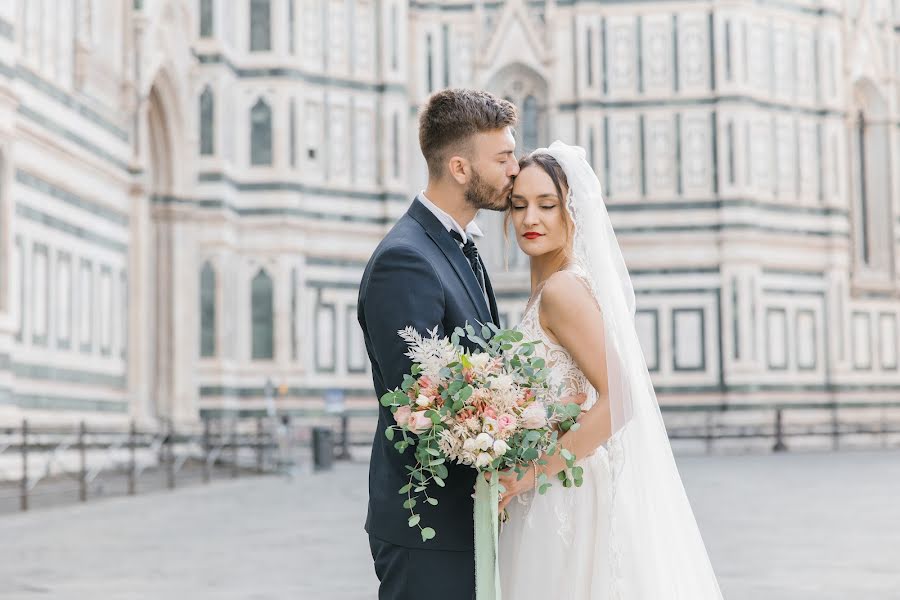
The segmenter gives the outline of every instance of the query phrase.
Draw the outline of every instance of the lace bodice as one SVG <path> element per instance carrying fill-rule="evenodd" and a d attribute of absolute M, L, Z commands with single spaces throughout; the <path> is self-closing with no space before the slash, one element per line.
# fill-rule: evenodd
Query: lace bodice
<path fill-rule="evenodd" d="M 588 403 L 593 403 L 592 394 L 587 393 L 591 390 L 590 383 L 575 362 L 572 356 L 565 348 L 551 340 L 540 324 L 539 311 L 541 297 L 543 290 L 539 290 L 537 294 L 526 310 L 518 327 L 519 331 L 523 333 L 525 341 L 539 341 L 535 348 L 535 354 L 544 359 L 548 368 L 548 381 L 551 391 L 548 402 L 554 402 L 562 398 L 583 392 L 588 394 L 588 402 L 584 406 L 585 410 L 590 407 Z M 584 274 L 579 266 L 573 266 L 565 269 L 584 280 Z"/>

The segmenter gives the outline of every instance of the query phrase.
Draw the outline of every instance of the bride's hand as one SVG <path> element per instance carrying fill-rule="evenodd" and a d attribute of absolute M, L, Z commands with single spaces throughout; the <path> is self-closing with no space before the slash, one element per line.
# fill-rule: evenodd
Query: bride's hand
<path fill-rule="evenodd" d="M 586 394 L 584 392 L 564 397 L 559 400 L 560 404 L 573 404 L 583 405 L 587 398 Z"/>
<path fill-rule="evenodd" d="M 522 493 L 532 490 L 535 486 L 535 471 L 533 466 L 528 468 L 523 478 L 519 481 L 518 474 L 515 470 L 500 474 L 500 478 L 499 483 L 505 488 L 505 492 L 501 492 L 499 507 L 499 511 L 502 512 L 514 497 Z M 485 474 L 486 480 L 490 478 L 490 474 Z"/>

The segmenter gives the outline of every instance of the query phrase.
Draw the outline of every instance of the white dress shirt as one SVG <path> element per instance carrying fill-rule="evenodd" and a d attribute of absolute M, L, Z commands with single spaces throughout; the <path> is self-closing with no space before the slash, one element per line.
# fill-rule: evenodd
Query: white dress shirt
<path fill-rule="evenodd" d="M 484 236 L 483 232 L 473 219 L 464 230 L 455 219 L 428 199 L 422 190 L 417 197 L 417 198 L 425 207 L 429 209 L 444 226 L 448 232 L 456 231 L 462 239 L 463 243 L 467 242 L 470 238 L 474 239 Z M 486 304 L 489 308 L 490 303 L 485 289 L 483 287 L 482 291 Z M 457 239 L 458 246 L 462 249 L 463 244 L 459 243 Z M 485 279 L 487 275 L 485 272 Z"/>
<path fill-rule="evenodd" d="M 422 190 L 416 198 L 435 215 L 448 231 L 457 231 L 465 244 L 470 237 L 474 239 L 483 236 L 483 232 L 473 219 L 464 230 L 457 221 L 451 216 L 428 199 Z"/>

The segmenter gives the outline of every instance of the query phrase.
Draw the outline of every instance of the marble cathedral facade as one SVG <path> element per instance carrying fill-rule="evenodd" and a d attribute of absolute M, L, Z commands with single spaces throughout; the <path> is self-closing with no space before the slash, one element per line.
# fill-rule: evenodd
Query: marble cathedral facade
<path fill-rule="evenodd" d="M 319 408 L 327 390 L 343 390 L 351 406 L 372 408 L 369 368 L 355 318 L 356 288 L 368 254 L 424 183 L 425 168 L 416 143 L 416 111 L 431 92 L 447 86 L 483 87 L 513 100 L 520 107 L 519 148 L 528 150 L 558 138 L 584 146 L 599 176 L 638 292 L 637 324 L 662 402 L 895 399 L 900 390 L 898 237 L 900 190 L 900 0 L 677 1 L 517 0 L 1 0 L 0 17 L 0 424 L 19 420 L 194 421 L 204 411 L 263 410 L 266 380 L 283 389 L 277 403 L 287 409 Z M 488 258 L 506 323 L 515 324 L 528 294 L 523 255 L 505 244 L 499 215 L 484 214 L 482 252 Z"/>

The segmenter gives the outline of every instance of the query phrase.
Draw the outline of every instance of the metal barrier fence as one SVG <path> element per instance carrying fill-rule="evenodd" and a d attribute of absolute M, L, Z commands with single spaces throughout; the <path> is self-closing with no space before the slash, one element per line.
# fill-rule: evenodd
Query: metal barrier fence
<path fill-rule="evenodd" d="M 900 444 L 900 438 L 892 441 L 890 437 L 900 435 L 900 401 L 890 402 L 797 402 L 664 405 L 660 409 L 666 421 L 670 440 L 690 440 L 704 443 L 707 452 L 713 452 L 718 442 L 729 440 L 770 440 L 772 452 L 788 451 L 790 439 L 830 438 L 832 449 L 840 449 L 842 437 L 863 436 L 872 441 L 879 437 L 882 445 Z M 333 433 L 335 453 L 340 457 L 349 456 L 349 447 L 371 445 L 377 411 L 373 410 L 340 415 L 332 419 L 331 428 Z M 368 429 L 353 429 L 350 422 L 351 416 L 355 420 L 364 420 L 373 426 Z"/>
<path fill-rule="evenodd" d="M 50 495 L 71 498 L 76 494 L 79 501 L 86 502 L 102 481 L 112 488 L 118 483 L 123 494 L 135 495 L 141 487 L 175 489 L 179 481 L 196 480 L 209 484 L 213 476 L 235 478 L 243 474 L 260 474 L 282 470 L 293 461 L 290 442 L 283 429 L 271 419 L 259 417 L 251 419 L 206 418 L 199 427 L 177 428 L 170 423 L 156 431 L 141 431 L 133 422 L 127 431 L 89 427 L 83 422 L 74 427 L 33 426 L 26 419 L 20 426 L 0 428 L 0 464 L 13 473 L 13 477 L 0 478 L 0 501 L 18 499 L 19 510 L 29 510 L 33 497 Z"/>
<path fill-rule="evenodd" d="M 377 411 L 355 411 L 335 415 L 319 412 L 293 413 L 289 416 L 240 418 L 218 417 L 204 419 L 200 427 L 178 428 L 169 425 L 155 431 L 141 431 L 132 423 L 129 431 L 95 429 L 82 423 L 75 427 L 40 427 L 24 422 L 18 427 L 0 428 L 0 513 L 4 502 L 17 501 L 19 510 L 29 510 L 35 497 L 50 496 L 85 502 L 91 497 L 111 495 L 101 491 L 101 484 L 113 489 L 118 484 L 121 495 L 133 495 L 146 489 L 172 489 L 191 480 L 207 483 L 214 478 L 234 478 L 244 474 L 288 473 L 308 455 L 310 465 L 319 470 L 329 469 L 335 459 L 350 459 L 354 448 L 371 447 Z M 830 447 L 837 450 L 848 436 L 878 441 L 880 446 L 900 446 L 900 402 L 780 402 L 770 403 L 662 405 L 670 439 L 701 442 L 709 453 L 725 440 L 763 440 L 775 452 L 785 452 L 796 439 L 830 438 Z M 11 468 L 15 474 L 10 478 L 2 475 Z M 314 424 L 304 424 L 304 417 L 310 417 Z"/>

